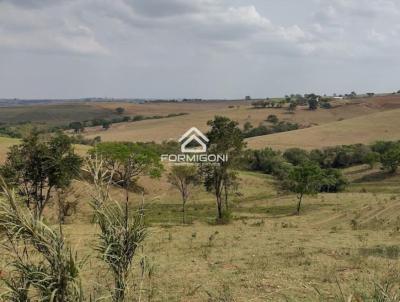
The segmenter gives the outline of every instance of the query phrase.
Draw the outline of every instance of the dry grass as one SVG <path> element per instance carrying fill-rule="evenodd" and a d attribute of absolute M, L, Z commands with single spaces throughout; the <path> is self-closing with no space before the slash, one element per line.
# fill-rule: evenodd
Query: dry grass
<path fill-rule="evenodd" d="M 400 133 L 398 130 L 400 126 L 400 118 L 399 120 L 400 109 L 396 109 L 388 111 L 381 112 L 346 120 L 335 122 L 300 130 L 270 135 L 252 138 L 248 140 L 248 146 L 255 149 L 259 148 L 272 147 L 278 149 L 285 149 L 295 147 L 307 149 L 320 148 L 331 146 L 360 143 L 368 144 L 380 140 L 396 140 L 400 139 Z"/>
<path fill-rule="evenodd" d="M 243 196 L 234 197 L 234 219 L 232 224 L 225 226 L 211 226 L 203 218 L 211 219 L 214 215 L 214 202 L 211 196 L 199 189 L 194 199 L 190 203 L 198 206 L 189 208 L 194 219 L 193 224 L 183 226 L 179 224 L 180 218 L 178 195 L 163 182 L 144 180 L 148 189 L 147 202 L 164 213 L 160 216 L 154 211 L 148 211 L 147 216 L 152 225 L 143 251 L 155 267 L 151 288 L 144 296 L 151 293 L 151 301 L 321 301 L 316 288 L 326 297 L 322 301 L 340 301 L 332 299 L 338 292 L 337 280 L 347 297 L 354 292 L 368 293 L 373 287 L 373 282 L 386 275 L 390 269 L 400 271 L 400 262 L 393 248 L 399 242 L 399 203 L 389 194 L 355 193 L 323 194 L 313 198 L 306 198 L 303 214 L 299 217 L 291 215 L 295 209 L 295 197 L 277 194 L 270 177 L 254 173 L 241 173 Z M 92 251 L 94 228 L 88 221 L 88 212 L 84 220 L 79 214 L 66 227 L 69 240 L 77 247 L 81 255 L 91 255 L 88 265 L 90 273 L 84 275 L 86 286 L 98 281 L 102 290 L 107 282 L 104 268 L 99 267 Z M 159 185 L 168 193 L 156 199 L 158 189 L 150 189 Z M 97 272 L 99 276 L 93 276 L 93 272 Z M 375 219 L 381 223 L 374 224 Z M 147 282 L 145 288 L 150 289 Z M 168 223 L 164 218 L 169 217 Z"/>
<path fill-rule="evenodd" d="M 8 138 L 4 137 L 0 137 L 0 164 L 4 161 L 7 153 L 10 147 L 16 144 L 18 144 L 19 140 L 17 139 Z"/>
<path fill-rule="evenodd" d="M 280 120 L 298 123 L 303 126 L 314 126 L 323 125 L 341 120 L 347 120 L 379 112 L 392 110 L 399 107 L 400 96 L 388 96 L 374 98 L 336 102 L 333 109 L 327 110 L 321 109 L 314 112 L 302 107 L 297 110 L 295 114 L 288 114 L 285 108 L 277 109 L 253 109 L 248 102 L 240 101 L 214 102 L 176 103 L 136 104 L 112 103 L 102 103 L 94 105 L 107 109 L 114 108 L 118 105 L 125 108 L 127 114 L 134 115 L 138 114 L 147 115 L 164 115 L 183 112 L 190 114 L 166 119 L 148 120 L 137 122 L 114 124 L 109 130 L 105 131 L 97 127 L 86 129 L 86 135 L 91 138 L 101 136 L 103 141 L 153 141 L 160 142 L 166 140 L 176 140 L 189 128 L 195 126 L 206 132 L 207 128 L 206 122 L 216 115 L 223 115 L 237 121 L 242 125 L 246 122 L 251 122 L 255 127 L 265 120 L 269 114 L 276 114 Z M 291 143 L 292 137 L 288 139 L 277 137 L 277 141 L 283 140 L 282 146 L 275 141 L 275 145 L 280 148 L 286 148 L 285 144 L 292 145 L 297 144 L 308 147 L 312 145 L 295 140 L 293 144 Z M 255 138 L 250 141 L 250 147 L 263 147 L 269 143 L 269 137 L 265 143 L 263 139 Z M 363 124 L 355 124 L 354 126 L 363 126 Z M 352 135 L 348 135 L 349 139 L 353 139 Z"/>
<path fill-rule="evenodd" d="M 146 279 L 143 301 L 340 301 L 337 294 L 342 290 L 346 299 L 353 293 L 367 294 L 373 290 L 374 284 L 392 272 L 400 272 L 398 244 L 400 235 L 399 175 L 388 176 L 375 169 L 359 166 L 344 171 L 352 182 L 347 192 L 338 194 L 321 194 L 316 197 L 306 197 L 301 216 L 294 216 L 296 197 L 278 193 L 271 177 L 256 173 L 240 172 L 241 185 L 232 202 L 234 220 L 230 225 L 218 226 L 208 224 L 215 216 L 215 200 L 199 186 L 188 204 L 188 217 L 193 223 L 184 226 L 180 224 L 181 218 L 179 194 L 162 178 L 158 180 L 143 178 L 140 183 L 146 190 L 146 218 L 151 227 L 143 252 L 155 267 L 150 284 Z M 239 108 L 228 108 L 228 103 L 202 104 L 123 104 L 129 114 L 164 115 L 170 113 L 187 112 L 191 115 L 173 118 L 115 125 L 108 131 L 91 130 L 90 136 L 102 135 L 103 140 L 160 140 L 179 137 L 188 127 L 197 126 L 204 131 L 206 121 L 216 114 L 227 115 L 242 122 L 249 121 L 256 124 L 272 113 L 279 115 L 282 119 L 321 124 L 307 129 L 263 137 L 250 140 L 250 147 L 274 146 L 279 148 L 296 147 L 313 148 L 328 145 L 371 141 L 383 138 L 389 139 L 400 138 L 397 133 L 399 108 L 394 98 L 376 98 L 361 102 L 351 102 L 341 107 L 313 112 L 302 110 L 293 115 L 286 114 L 284 109 L 255 110 L 241 103 Z M 106 292 L 107 285 L 111 284 L 106 268 L 100 265 L 93 248 L 96 230 L 93 224 L 87 186 L 77 181 L 74 185 L 79 202 L 77 213 L 67 219 L 66 232 L 68 239 L 81 256 L 90 256 L 85 268 L 84 287 L 96 287 L 100 293 Z M 18 141 L 0 138 L 0 159 L 8 147 Z M 0 274 L 6 273 L 7 258 L 0 259 Z M 48 221 L 52 222 L 55 208 L 50 207 L 45 214 Z M 132 193 L 132 208 L 142 200 Z M 122 198 L 122 191 L 113 188 L 113 194 Z M 105 107 L 117 104 L 98 104 Z M 367 116 L 355 118 L 367 113 L 374 113 Z M 347 120 L 337 122 L 340 117 Z"/>

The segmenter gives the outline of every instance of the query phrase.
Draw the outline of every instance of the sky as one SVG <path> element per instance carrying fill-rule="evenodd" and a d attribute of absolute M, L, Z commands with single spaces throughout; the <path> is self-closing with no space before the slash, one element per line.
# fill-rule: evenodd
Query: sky
<path fill-rule="evenodd" d="M 242 98 L 247 95 L 254 97 L 272 97 L 295 93 L 316 93 L 325 94 L 357 92 L 392 92 L 400 89 L 400 1 L 394 0 L 147 0 L 0 0 L 0 98 L 72 98 L 95 97 L 139 98 Z"/>

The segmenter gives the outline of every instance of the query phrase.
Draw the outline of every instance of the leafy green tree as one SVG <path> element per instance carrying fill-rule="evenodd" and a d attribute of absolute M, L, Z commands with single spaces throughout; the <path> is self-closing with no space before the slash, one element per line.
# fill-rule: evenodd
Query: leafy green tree
<path fill-rule="evenodd" d="M 207 165 L 203 167 L 204 177 L 204 183 L 207 190 L 214 193 L 216 199 L 217 209 L 217 220 L 222 221 L 223 217 L 223 206 L 224 198 L 223 200 L 224 185 L 229 179 L 229 170 L 235 166 L 245 145 L 243 140 L 242 133 L 238 126 L 237 122 L 233 121 L 226 117 L 217 116 L 212 120 L 207 123 L 212 129 L 206 134 L 209 139 L 208 152 L 215 154 L 224 154 L 228 155 L 228 161 L 218 163 L 217 165 Z"/>
<path fill-rule="evenodd" d="M 381 162 L 383 169 L 387 171 L 392 174 L 396 172 L 400 163 L 400 146 L 396 146 L 391 148 L 387 151 L 381 156 Z"/>
<path fill-rule="evenodd" d="M 371 151 L 364 155 L 363 160 L 362 158 L 363 163 L 368 164 L 371 169 L 375 167 L 373 166 L 380 161 L 380 154 L 376 152 Z"/>
<path fill-rule="evenodd" d="M 108 130 L 110 127 L 112 123 L 110 121 L 106 120 L 102 121 L 102 125 L 101 123 L 103 129 L 106 130 Z"/>
<path fill-rule="evenodd" d="M 115 111 L 118 115 L 122 115 L 125 111 L 125 109 L 121 107 L 117 107 L 115 110 Z"/>
<path fill-rule="evenodd" d="M 93 156 L 101 157 L 105 166 L 108 170 L 113 172 L 113 182 L 125 189 L 126 201 L 128 205 L 129 197 L 129 189 L 138 189 L 137 184 L 137 179 L 141 176 L 147 175 L 154 178 L 160 177 L 163 170 L 159 155 L 157 153 L 151 146 L 143 144 L 138 144 L 127 142 L 104 142 L 96 145 L 90 152 Z"/>
<path fill-rule="evenodd" d="M 348 182 L 344 177 L 341 171 L 342 170 L 329 168 L 330 169 L 324 169 L 322 170 L 323 176 L 322 182 L 321 183 L 320 192 L 329 192 L 327 193 L 335 192 L 339 192 L 344 190 L 348 183 Z"/>
<path fill-rule="evenodd" d="M 75 154 L 70 138 L 62 133 L 58 133 L 48 141 L 41 140 L 38 133 L 34 131 L 18 145 L 11 147 L 4 165 L 0 171 L 4 178 L 8 180 L 9 184 L 17 188 L 27 207 L 34 211 L 35 217 L 40 218 L 46 205 L 47 205 L 55 190 L 68 187 L 73 179 L 79 175 L 82 162 L 81 158 Z"/>
<path fill-rule="evenodd" d="M 284 152 L 283 157 L 290 163 L 294 165 L 298 165 L 304 162 L 309 160 L 309 156 L 308 152 L 302 149 L 298 148 L 291 148 L 289 149 L 288 149 Z"/>
<path fill-rule="evenodd" d="M 75 133 L 79 133 L 84 132 L 84 125 L 80 122 L 72 122 L 71 124 L 70 122 L 69 128 L 73 130 L 74 130 Z"/>
<path fill-rule="evenodd" d="M 168 180 L 175 188 L 179 190 L 182 200 L 182 220 L 185 225 L 186 222 L 186 215 L 185 206 L 187 202 L 193 187 L 200 182 L 199 173 L 195 165 L 178 165 L 171 167 L 171 171 L 168 175 Z"/>
<path fill-rule="evenodd" d="M 310 162 L 306 162 L 292 168 L 288 176 L 288 186 L 289 190 L 297 194 L 298 202 L 296 212 L 299 216 L 304 195 L 310 195 L 318 193 L 324 181 L 324 176 L 322 171 L 320 167 L 316 163 Z"/>
<path fill-rule="evenodd" d="M 316 95 L 312 93 L 305 96 L 309 107 L 309 110 L 314 110 L 318 109 L 319 100 L 319 96 Z"/>

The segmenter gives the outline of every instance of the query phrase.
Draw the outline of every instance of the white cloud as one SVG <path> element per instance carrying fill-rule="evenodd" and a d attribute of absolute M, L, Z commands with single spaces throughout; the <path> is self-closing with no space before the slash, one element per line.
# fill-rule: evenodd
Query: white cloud
<path fill-rule="evenodd" d="M 20 51 L 31 51 L 59 53 L 84 54 L 107 54 L 108 52 L 106 47 L 102 45 L 96 40 L 94 31 L 72 15 L 66 14 L 60 17 L 58 14 L 61 12 L 68 12 L 69 7 L 66 5 L 61 8 L 46 7 L 41 9 L 34 9 L 26 3 L 23 7 L 0 2 L 0 49 L 8 49 Z"/>
<path fill-rule="evenodd" d="M 217 83 L 224 83 L 226 88 L 243 94 L 250 94 L 245 87 L 255 87 L 261 91 L 268 79 L 278 87 L 290 85 L 301 88 L 305 85 L 314 86 L 302 77 L 307 74 L 309 81 L 324 81 L 326 75 L 321 73 L 336 67 L 339 73 L 331 77 L 329 83 L 346 79 L 351 82 L 361 79 L 363 75 L 352 76 L 342 73 L 348 67 L 350 75 L 362 65 L 384 66 L 383 62 L 393 68 L 400 65 L 398 54 L 400 50 L 400 3 L 396 0 L 301 0 L 270 1 L 260 0 L 46 0 L 0 0 L 0 64 L 7 65 L 24 57 L 32 58 L 43 74 L 47 73 L 49 82 L 53 82 L 53 73 L 59 72 L 60 78 L 65 78 L 69 71 L 75 76 L 90 73 L 88 77 L 82 78 L 77 85 L 88 86 L 92 84 L 94 92 L 104 88 L 105 94 L 113 95 L 105 90 L 109 85 L 130 93 L 146 91 L 140 95 L 152 95 L 153 87 L 160 87 L 158 97 L 167 96 L 160 92 L 187 91 L 186 96 L 190 96 L 190 91 L 203 91 L 203 82 L 208 83 L 204 90 L 224 94 Z M 7 91 L 10 76 L 0 70 L 0 91 Z M 34 63 L 13 63 L 11 69 L 21 72 Z M 54 61 L 62 63 L 54 70 Z M 314 74 L 309 72 L 310 66 L 314 68 Z M 292 78 L 292 83 L 286 83 L 287 78 Z M 103 79 L 100 84 L 93 79 Z M 394 81 L 394 76 L 387 81 Z"/>

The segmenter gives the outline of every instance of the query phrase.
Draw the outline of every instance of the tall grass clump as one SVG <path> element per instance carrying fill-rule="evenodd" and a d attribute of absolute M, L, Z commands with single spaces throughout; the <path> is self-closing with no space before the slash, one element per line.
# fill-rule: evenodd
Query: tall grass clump
<path fill-rule="evenodd" d="M 29 210 L 21 208 L 14 192 L 8 188 L 4 180 L 0 178 L 0 184 L 2 191 L 0 198 L 0 230 L 6 238 L 1 246 L 8 252 L 10 271 L 2 278 L 7 289 L 1 296 L 2 301 L 31 301 L 56 302 L 83 301 L 83 293 L 81 285 L 80 272 L 83 262 L 79 261 L 76 254 L 67 244 L 64 240 L 61 225 L 59 230 L 54 230 L 46 225 L 41 219 L 37 219 Z"/>
<path fill-rule="evenodd" d="M 132 268 L 133 260 L 137 250 L 146 236 L 146 229 L 144 221 L 143 209 L 137 211 L 132 213 L 129 209 L 127 197 L 122 205 L 112 199 L 109 193 L 109 189 L 112 184 L 113 180 L 114 171 L 105 168 L 100 159 L 96 157 L 91 161 L 87 170 L 92 174 L 95 192 L 93 196 L 92 206 L 94 210 L 96 223 L 99 227 L 100 231 L 98 235 L 98 243 L 95 249 L 99 252 L 101 258 L 107 265 L 112 273 L 114 281 L 114 285 L 112 291 L 112 300 L 116 302 L 129 301 L 137 300 L 141 293 L 130 293 L 129 279 Z"/>

